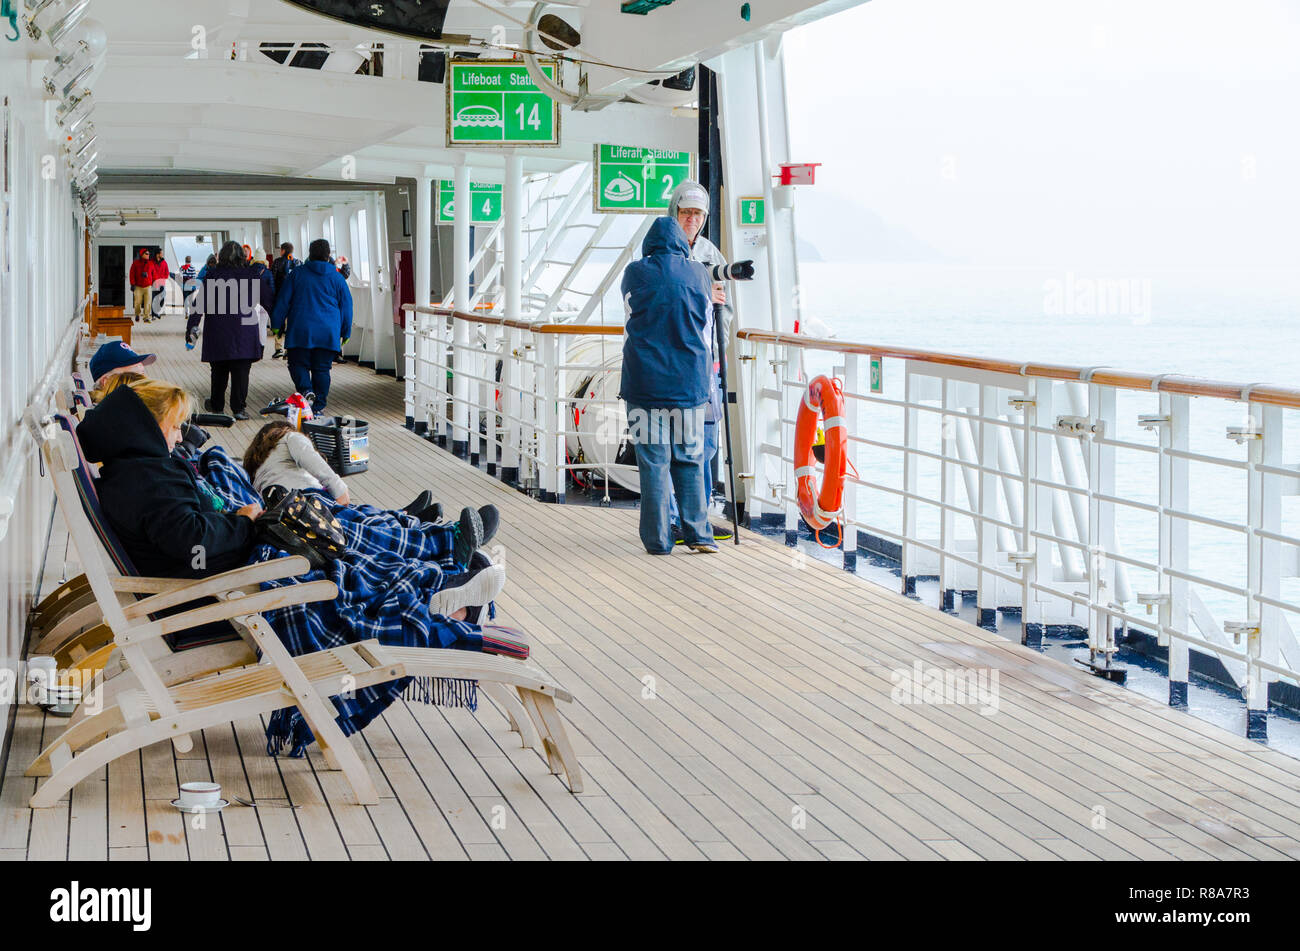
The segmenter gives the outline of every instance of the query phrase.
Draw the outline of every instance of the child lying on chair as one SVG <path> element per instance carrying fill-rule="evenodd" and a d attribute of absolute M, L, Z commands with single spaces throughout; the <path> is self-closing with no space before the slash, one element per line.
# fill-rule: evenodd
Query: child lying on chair
<path fill-rule="evenodd" d="M 257 492 L 265 499 L 273 487 L 314 491 L 344 506 L 352 506 L 350 493 L 344 479 L 333 471 L 308 438 L 285 420 L 275 420 L 263 426 L 251 441 L 243 459 L 243 467 Z M 446 530 L 456 564 L 467 565 L 474 551 L 495 537 L 498 521 L 496 506 L 487 505 L 477 510 L 471 507 L 463 508 L 457 524 L 438 526 Z M 427 502 L 419 511 L 412 511 L 416 504 L 409 505 L 402 511 L 421 521 L 434 523 L 438 520 L 425 498 L 429 493 L 422 493 L 421 499 Z M 442 513 L 438 505 L 437 516 Z"/>

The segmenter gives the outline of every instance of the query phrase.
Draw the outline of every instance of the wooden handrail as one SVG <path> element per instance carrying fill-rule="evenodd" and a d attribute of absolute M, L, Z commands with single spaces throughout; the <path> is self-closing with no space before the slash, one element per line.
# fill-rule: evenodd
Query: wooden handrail
<path fill-rule="evenodd" d="M 534 333 L 583 336 L 600 334 L 611 335 L 623 335 L 624 329 L 623 325 L 594 324 L 571 324 L 531 322 L 499 317 L 468 313 L 448 307 L 433 305 L 423 305 L 403 304 L 403 310 L 407 312 L 423 313 L 439 316 L 450 316 L 459 320 L 496 326 L 503 326 L 530 331 Z"/>
<path fill-rule="evenodd" d="M 736 333 L 737 339 L 815 350 L 894 358 L 1022 376 L 1095 383 L 1122 389 L 1174 393 L 1260 403 L 1300 409 L 1300 388 L 1269 384 L 1244 385 L 1175 374 L 1148 374 L 1111 368 L 1091 368 L 1063 365 L 1020 363 L 970 356 L 805 336 L 770 331 L 743 329 Z"/>
<path fill-rule="evenodd" d="M 1091 382 L 1116 388 L 1152 392 L 1164 392 L 1267 404 L 1300 409 L 1300 388 L 1271 384 L 1244 385 L 1175 374 L 1149 374 L 1107 367 L 1093 368 L 1066 365 L 1023 363 L 966 355 L 871 344 L 743 328 L 736 333 L 738 339 L 814 350 L 893 358 L 1000 373 L 1076 382 Z M 404 304 L 404 311 L 454 317 L 459 320 L 515 328 L 543 334 L 584 335 L 623 335 L 623 325 L 537 323 L 463 312 L 449 307 Z"/>

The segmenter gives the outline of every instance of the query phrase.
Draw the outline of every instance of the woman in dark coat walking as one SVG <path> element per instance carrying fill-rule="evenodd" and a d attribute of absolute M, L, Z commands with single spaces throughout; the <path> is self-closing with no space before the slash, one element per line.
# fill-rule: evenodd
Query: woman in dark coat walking
<path fill-rule="evenodd" d="M 226 387 L 229 381 L 231 410 L 236 419 L 249 419 L 246 409 L 249 375 L 252 363 L 263 357 L 263 325 L 257 312 L 259 305 L 269 312 L 274 303 L 270 271 L 258 272 L 248 267 L 243 247 L 237 242 L 229 241 L 222 247 L 215 267 L 207 268 L 201 285 L 193 296 L 190 316 L 187 323 L 187 342 L 192 348 L 201 320 L 204 326 L 201 360 L 211 366 L 211 398 L 204 403 L 208 412 L 219 413 L 224 411 Z"/>

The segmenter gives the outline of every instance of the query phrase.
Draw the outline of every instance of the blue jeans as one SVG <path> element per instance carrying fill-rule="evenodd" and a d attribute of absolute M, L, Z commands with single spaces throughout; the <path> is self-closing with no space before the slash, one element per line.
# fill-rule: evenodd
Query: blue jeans
<path fill-rule="evenodd" d="M 680 508 L 683 533 L 687 544 L 714 545 L 712 530 L 707 520 L 707 503 L 705 494 L 705 443 L 703 419 L 704 406 L 685 409 L 655 409 L 628 404 L 629 432 L 635 445 L 640 479 L 640 536 L 647 553 L 670 554 L 674 545 L 669 514 L 670 502 L 675 494 Z"/>
<path fill-rule="evenodd" d="M 706 422 L 704 428 L 704 497 L 706 512 L 713 495 L 713 460 L 718 450 L 718 424 L 714 422 Z M 680 520 L 676 494 L 670 494 L 669 503 L 669 517 L 670 525 L 680 525 Z"/>
<path fill-rule="evenodd" d="M 296 390 L 300 393 L 312 392 L 314 396 L 312 409 L 313 413 L 319 415 L 325 407 L 330 386 L 330 375 L 335 351 L 324 348 L 288 348 L 286 353 L 289 372 Z"/>

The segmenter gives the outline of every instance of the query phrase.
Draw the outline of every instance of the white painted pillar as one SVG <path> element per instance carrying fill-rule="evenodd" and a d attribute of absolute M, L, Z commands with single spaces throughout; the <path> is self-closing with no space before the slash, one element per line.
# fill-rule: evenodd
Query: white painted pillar
<path fill-rule="evenodd" d="M 470 168 L 464 163 L 455 169 L 455 211 L 453 256 L 454 260 L 454 285 L 453 308 L 470 312 L 470 224 L 472 211 L 470 195 Z M 457 455 L 467 456 L 470 418 L 468 410 L 469 381 L 463 370 L 467 367 L 470 326 L 467 321 L 455 320 L 453 327 L 453 350 L 454 354 L 452 451 Z"/>
<path fill-rule="evenodd" d="M 413 239 L 415 252 L 414 304 L 420 307 L 430 303 L 432 220 L 433 207 L 432 188 L 433 177 L 425 170 L 417 179 L 415 207 L 413 211 L 415 219 L 414 235 Z M 422 390 L 441 372 L 441 368 L 422 361 L 417 364 L 416 372 L 419 376 Z M 421 338 L 418 342 L 422 358 L 431 358 L 433 344 Z M 426 408 L 417 405 L 416 410 L 417 433 L 421 431 L 421 424 L 427 421 Z M 440 411 L 434 414 L 432 436 L 441 436 L 440 426 L 437 421 L 442 416 Z"/>
<path fill-rule="evenodd" d="M 511 152 L 507 157 L 503 191 L 503 315 L 510 319 L 523 319 L 522 286 L 522 263 L 527 251 L 524 245 L 523 230 L 526 186 L 523 177 L 522 157 Z M 519 389 L 521 378 L 520 367 L 513 352 L 520 343 L 518 331 L 508 331 L 503 335 L 502 402 L 503 421 L 506 435 L 501 455 L 501 478 L 508 482 L 517 482 L 520 474 L 520 418 L 522 405 Z"/>
<path fill-rule="evenodd" d="M 374 319 L 370 313 L 368 296 L 354 295 L 354 318 L 352 335 L 343 349 L 344 355 L 356 357 L 360 360 L 373 362 L 373 345 Z M 335 203 L 331 208 L 332 228 L 331 244 L 336 264 L 341 256 L 352 262 L 355 257 L 351 238 L 350 219 L 354 207 L 346 203 Z"/>
<path fill-rule="evenodd" d="M 305 260 L 307 256 L 307 247 L 313 241 L 326 236 L 325 228 L 327 213 L 326 209 L 308 208 L 308 234 L 304 246 L 303 252 L 299 257 Z"/>
<path fill-rule="evenodd" d="M 366 226 L 363 235 L 358 228 L 358 240 L 366 245 L 369 262 L 369 278 L 367 290 L 370 306 L 375 344 L 374 366 L 377 372 L 395 367 L 395 356 L 392 345 L 392 316 L 385 303 L 380 281 L 386 270 L 379 270 L 384 262 L 378 234 L 378 223 L 379 215 L 377 193 L 367 192 L 364 204 Z M 360 249 L 354 247 L 357 257 L 353 262 L 353 272 L 359 279 Z"/>

